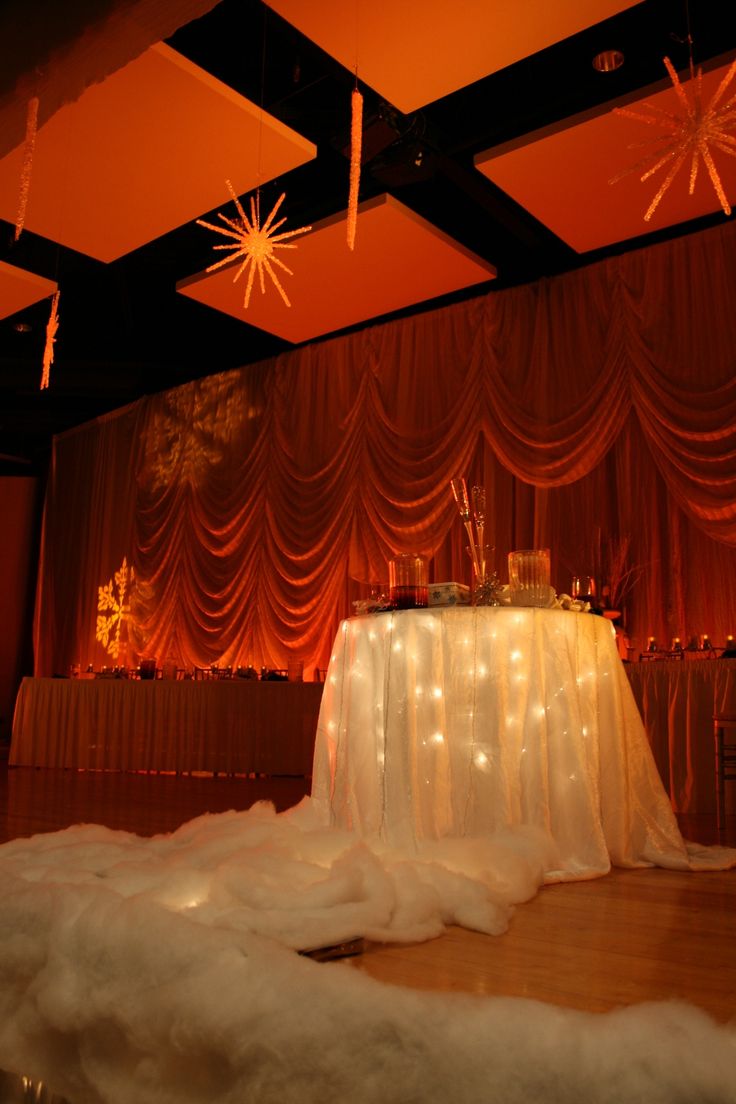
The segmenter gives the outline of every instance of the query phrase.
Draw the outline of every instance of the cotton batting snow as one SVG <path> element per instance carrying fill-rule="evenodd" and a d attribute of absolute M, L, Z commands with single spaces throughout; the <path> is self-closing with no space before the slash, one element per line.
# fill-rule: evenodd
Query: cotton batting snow
<path fill-rule="evenodd" d="M 533 896 L 555 859 L 553 843 L 537 830 L 510 830 L 484 841 L 444 841 L 404 855 L 320 825 L 308 801 L 285 815 L 262 803 L 247 812 L 200 817 L 169 835 L 147 839 L 90 825 L 12 842 L 0 847 L 0 1067 L 44 1081 L 74 1104 L 284 1104 L 388 1102 L 615 1102 L 619 1104 L 736 1104 L 736 1032 L 686 1004 L 651 1004 L 604 1015 L 587 1015 L 527 1000 L 421 993 L 378 983 L 341 964 L 316 964 L 294 952 L 359 936 L 396 942 L 432 938 L 451 922 L 495 935 L 506 929 L 513 906 Z"/>

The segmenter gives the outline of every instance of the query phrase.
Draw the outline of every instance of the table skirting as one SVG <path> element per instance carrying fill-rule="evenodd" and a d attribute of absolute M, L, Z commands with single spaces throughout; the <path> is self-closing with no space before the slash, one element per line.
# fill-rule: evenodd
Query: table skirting
<path fill-rule="evenodd" d="M 445 1010 L 424 995 L 380 988 L 357 973 L 321 967 L 282 949 L 323 947 L 360 936 L 394 942 L 434 938 L 450 923 L 494 935 L 505 930 L 512 908 L 533 896 L 543 880 L 595 876 L 613 862 L 692 866 L 694 857 L 679 836 L 608 628 L 601 618 L 549 611 L 472 610 L 407 612 L 345 623 L 328 670 L 316 749 L 314 797 L 280 815 L 263 802 L 246 811 L 199 817 L 170 834 L 145 838 L 88 824 L 12 840 L 0 847 L 0 1001 L 0 1063 L 50 1083 L 71 1100 L 82 1085 L 88 1099 L 199 1100 L 251 1098 L 266 1056 L 270 1099 L 283 1099 L 283 1054 L 306 1034 L 297 1100 L 353 1097 L 357 1083 L 375 1089 L 376 1041 L 388 1040 L 377 1066 L 400 1054 L 385 1094 L 412 1077 L 418 1055 L 440 1053 L 441 1099 L 458 1098 L 474 1055 L 493 1052 L 464 1098 L 481 1099 L 507 1053 L 516 1061 L 505 1082 L 515 1090 L 528 1069 L 537 1070 L 541 1039 L 550 1059 L 522 1096 L 546 1100 L 545 1086 L 555 1082 L 566 1099 L 590 1098 L 591 1068 L 602 1067 L 602 1083 L 620 1088 L 619 1099 L 649 1099 L 676 1058 L 684 1057 L 667 1083 L 684 1100 L 730 1099 L 732 1039 L 707 1039 L 697 1010 L 663 1008 L 666 1048 L 654 1022 L 626 1021 L 614 1060 L 601 1016 L 589 1029 L 598 1051 L 583 1036 L 578 1012 L 544 1022 L 529 1002 L 506 1000 L 478 1027 L 482 1003 L 448 998 Z M 120 706 L 122 731 L 139 738 L 138 714 L 177 699 L 193 740 L 206 729 L 201 688 L 149 686 L 66 686 L 59 680 L 45 695 L 51 722 L 59 712 L 69 737 L 95 695 L 106 730 Z M 281 706 L 321 687 L 238 685 L 206 687 L 250 724 L 270 691 Z M 348 1044 L 312 1094 L 314 1055 L 333 1053 L 349 1025 Z M 30 731 L 30 703 L 42 697 L 26 686 L 19 702 L 18 731 Z M 562 1043 L 570 1070 L 582 1069 L 579 1093 L 559 1074 Z M 282 1047 L 273 1047 L 274 1024 L 295 1028 Z M 108 738 L 90 730 L 87 749 L 98 757 Z M 736 864 L 736 851 L 719 850 L 709 865 Z M 511 1017 L 515 1034 L 532 1040 L 524 1052 L 504 1029 Z M 620 1080 L 643 1036 L 634 1059 L 638 1080 Z M 398 1035 L 393 1011 L 398 1000 L 406 1031 Z M 205 766 L 204 749 L 194 744 L 187 752 Z M 129 765 L 118 746 L 114 766 Z M 246 739 L 233 720 L 232 741 Z M 655 1071 L 642 1090 L 641 1069 Z M 355 1056 L 367 1057 L 356 1075 Z M 688 1081 L 690 1068 L 707 1071 Z"/>
<path fill-rule="evenodd" d="M 9 761 L 11 766 L 57 767 L 89 769 L 306 775 L 311 773 L 314 738 L 323 685 L 316 683 L 265 682 L 244 680 L 152 680 L 24 678 L 17 696 Z"/>
<path fill-rule="evenodd" d="M 563 611 L 510 608 L 453 609 L 397 612 L 351 619 L 341 624 L 328 670 L 317 732 L 312 797 L 330 823 L 403 848 L 446 837 L 483 837 L 524 824 L 549 833 L 558 850 L 557 867 L 547 871 L 548 880 L 595 876 L 615 866 L 662 865 L 686 869 L 702 862 L 687 851 L 661 782 L 609 623 L 602 618 Z M 712 852 L 703 864 L 719 861 Z"/>
<path fill-rule="evenodd" d="M 716 815 L 713 715 L 717 712 L 736 712 L 736 661 L 719 659 L 674 661 L 657 660 L 628 665 L 627 673 L 664 786 L 677 813 Z M 727 786 L 727 798 L 732 796 Z"/>

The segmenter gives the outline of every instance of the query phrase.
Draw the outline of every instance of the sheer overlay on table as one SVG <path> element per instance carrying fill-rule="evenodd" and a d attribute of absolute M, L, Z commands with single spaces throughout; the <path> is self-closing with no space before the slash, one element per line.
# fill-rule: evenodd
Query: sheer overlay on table
<path fill-rule="evenodd" d="M 697 848 L 682 841 L 661 784 L 607 622 L 594 616 L 554 610 L 475 607 L 464 609 L 402 611 L 353 619 L 341 627 L 328 668 L 315 756 L 313 797 L 283 815 L 266 805 L 196 819 L 171 834 L 146 839 L 88 824 L 0 846 L 0 1007 L 0 1062 L 46 1079 L 52 1073 L 62 1089 L 81 1085 L 80 1070 L 100 1070 L 99 1054 L 110 1055 L 110 1072 L 128 1079 L 120 1099 L 160 1100 L 160 1088 L 141 1096 L 138 1083 L 160 1067 L 165 1082 L 178 1075 L 178 1099 L 191 1079 L 211 1098 L 212 1078 L 202 1078 L 202 1046 L 217 1054 L 217 1085 L 238 1054 L 252 1088 L 252 1034 L 240 1012 L 254 1006 L 258 1023 L 293 1022 L 300 1038 L 306 1021 L 299 1005 L 294 1022 L 293 981 L 309 1008 L 323 968 L 286 954 L 284 947 L 310 949 L 357 937 L 405 943 L 433 938 L 451 923 L 495 935 L 506 930 L 514 906 L 532 897 L 542 883 L 603 875 L 611 863 L 707 870 L 736 864 L 736 851 Z M 195 1009 L 194 1066 L 181 1068 L 182 1010 Z M 360 1040 L 375 985 L 360 992 Z M 335 981 L 331 1011 L 346 980 L 329 970 Z M 498 1031 L 493 1028 L 474 1049 L 484 1053 Z M 416 1009 L 411 1010 L 411 1040 L 416 1040 Z M 329 1039 L 339 1036 L 342 1020 L 330 1027 Z M 678 1051 L 687 1035 L 677 1026 Z M 60 1030 L 69 1045 L 58 1048 Z"/>
<path fill-rule="evenodd" d="M 611 624 L 595 615 L 525 608 L 477 608 L 403 612 L 357 618 L 342 623 L 325 684 L 316 744 L 312 798 L 321 814 L 333 824 L 411 851 L 446 838 L 482 839 L 510 829 L 534 828 L 552 839 L 557 859 L 546 870 L 546 881 L 593 877 L 607 872 L 611 866 L 657 866 L 698 870 L 736 865 L 736 851 L 684 843 L 664 790 L 615 643 Z"/>

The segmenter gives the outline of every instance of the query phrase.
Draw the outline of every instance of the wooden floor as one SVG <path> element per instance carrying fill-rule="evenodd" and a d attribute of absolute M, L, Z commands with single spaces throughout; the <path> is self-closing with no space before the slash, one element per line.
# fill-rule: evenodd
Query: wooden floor
<path fill-rule="evenodd" d="M 355 968 L 382 981 L 419 988 L 529 997 L 572 1008 L 598 1012 L 646 1000 L 683 999 L 703 1008 L 720 1021 L 736 1018 L 736 871 L 696 874 L 658 870 L 615 870 L 603 879 L 544 887 L 534 900 L 519 907 L 505 936 L 489 937 L 455 928 L 437 940 L 417 945 L 368 946 L 362 955 L 350 960 Z M 0 839 L 4 840 L 88 821 L 149 835 L 170 830 L 201 813 L 248 807 L 256 800 L 273 800 L 279 810 L 295 804 L 309 789 L 305 779 L 249 780 L 0 768 Z M 685 836 L 705 843 L 716 842 L 715 826 L 711 818 L 681 824 Z M 724 842 L 736 846 L 736 815 L 729 817 Z"/>

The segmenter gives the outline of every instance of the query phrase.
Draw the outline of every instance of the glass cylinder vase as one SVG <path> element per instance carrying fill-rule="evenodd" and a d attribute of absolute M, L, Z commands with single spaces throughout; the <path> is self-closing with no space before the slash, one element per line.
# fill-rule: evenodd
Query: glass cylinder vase
<path fill-rule="evenodd" d="M 391 607 L 395 610 L 425 608 L 428 604 L 428 566 L 426 557 L 415 553 L 398 554 L 389 561 L 389 582 Z"/>

